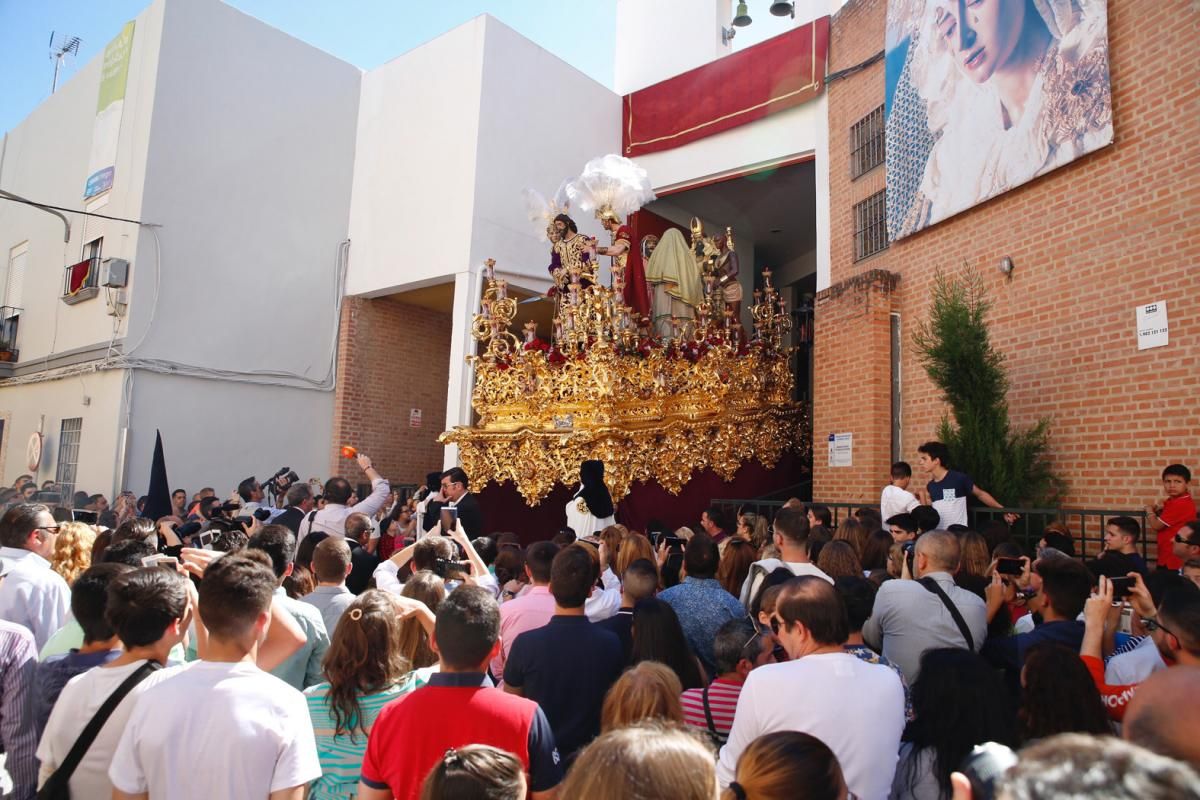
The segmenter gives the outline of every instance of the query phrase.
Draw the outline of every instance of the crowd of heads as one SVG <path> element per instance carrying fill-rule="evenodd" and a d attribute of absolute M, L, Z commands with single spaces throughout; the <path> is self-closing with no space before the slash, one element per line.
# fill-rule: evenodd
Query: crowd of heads
<path fill-rule="evenodd" d="M 371 514 L 354 512 L 355 488 L 338 476 L 319 486 L 296 482 L 273 493 L 280 504 L 310 514 L 322 504 L 347 505 L 342 534 L 307 533 L 252 514 L 267 503 L 262 485 L 251 477 L 236 486 L 237 505 L 203 493 L 175 492 L 171 515 L 155 520 L 138 514 L 145 502 L 122 494 L 112 509 L 102 496 L 79 493 L 71 509 L 35 502 L 55 489 L 20 483 L 6 494 L 0 545 L 37 553 L 70 588 L 69 614 L 88 652 L 125 652 L 165 661 L 173 648 L 190 647 L 193 658 L 234 651 L 274 671 L 315 635 L 279 600 L 344 595 L 319 653 L 318 683 L 304 686 L 315 732 L 366 763 L 410 695 L 455 684 L 445 676 L 470 675 L 544 705 L 549 728 L 556 736 L 565 718 L 596 717 L 596 729 L 550 769 L 483 728 L 447 747 L 421 770 L 420 798 L 545 796 L 549 779 L 561 797 L 763 800 L 801 796 L 842 800 L 863 789 L 857 755 L 866 721 L 820 720 L 766 728 L 744 741 L 733 737 L 757 711 L 737 697 L 800 664 L 814 670 L 832 655 L 883 670 L 902 689 L 903 707 L 880 707 L 880 727 L 896 727 L 895 751 L 873 767 L 894 798 L 1200 797 L 1200 723 L 1191 712 L 1200 679 L 1200 523 L 1185 524 L 1174 540 L 1183 568 L 1154 571 L 1132 557 L 1144 552 L 1142 524 L 1132 516 L 1110 516 L 1099 548 L 1064 521 L 1045 525 L 1033 541 L 1018 540 L 1004 522 L 943 530 L 937 510 L 924 503 L 883 520 L 877 508 L 837 509 L 792 499 L 778 507 L 707 508 L 693 527 L 670 528 L 653 519 L 642 532 L 617 523 L 582 538 L 567 528 L 536 542 L 537 532 L 493 533 L 472 539 L 418 530 L 419 502 L 397 496 Z M 562 673 L 520 685 L 502 665 L 513 644 L 504 631 L 537 617 L 536 631 L 572 616 L 615 635 L 592 643 L 616 649 L 619 665 L 598 692 L 562 692 L 575 677 Z M 424 495 L 455 503 L 470 492 L 468 475 L 455 469 L 432 476 Z M 1136 651 L 1153 669 L 1119 686 L 1104 677 L 1105 665 Z M 462 728 L 436 716 L 423 721 L 431 741 L 442 741 L 442 726 Z M 912 609 L 943 607 L 951 612 L 942 626 Z M 901 462 L 890 471 L 894 485 L 906 484 L 913 470 Z M 361 563 L 370 564 L 361 588 L 346 588 Z M 364 798 L 374 791 L 373 768 L 362 767 Z M 945 464 L 949 455 L 932 442 L 922 453 Z M 535 695 L 548 683 L 559 686 L 543 700 Z M 163 569 L 154 559 L 175 559 L 178 569 Z M 846 736 L 827 735 L 833 724 L 845 724 Z"/>

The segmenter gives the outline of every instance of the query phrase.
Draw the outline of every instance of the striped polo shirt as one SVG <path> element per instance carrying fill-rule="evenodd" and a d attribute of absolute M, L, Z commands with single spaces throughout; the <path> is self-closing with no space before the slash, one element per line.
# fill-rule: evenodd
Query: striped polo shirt
<path fill-rule="evenodd" d="M 312 800 L 352 800 L 357 797 L 358 784 L 369 732 L 384 705 L 423 685 L 425 681 L 416 671 L 404 676 L 398 683 L 379 692 L 358 697 L 363 717 L 363 730 L 356 728 L 351 736 L 347 731 L 335 736 L 335 721 L 327 700 L 330 684 L 325 682 L 313 686 L 304 691 L 312 721 L 323 776 L 312 784 L 308 797 Z"/>
<path fill-rule="evenodd" d="M 717 677 L 708 687 L 708 703 L 714 726 L 720 737 L 727 737 L 732 726 L 738 699 L 743 686 L 741 682 L 737 683 Z M 705 732 L 709 730 L 705 714 L 702 688 L 692 688 L 684 691 L 680 696 L 686 725 Z"/>

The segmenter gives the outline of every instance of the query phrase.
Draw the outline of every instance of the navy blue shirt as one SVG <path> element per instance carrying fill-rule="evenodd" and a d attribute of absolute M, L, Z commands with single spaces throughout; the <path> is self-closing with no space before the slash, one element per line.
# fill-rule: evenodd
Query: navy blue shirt
<path fill-rule="evenodd" d="M 1044 641 L 1057 643 L 1078 653 L 1084 633 L 1084 623 L 1077 620 L 1063 620 L 1043 623 L 1027 633 L 1001 637 L 989 637 L 982 652 L 994 665 L 1005 668 L 1006 672 L 1019 674 L 1029 648 Z"/>
<path fill-rule="evenodd" d="M 628 665 L 631 659 L 632 649 L 632 619 L 633 609 L 620 608 L 616 615 L 600 621 L 595 624 L 616 634 L 622 645 L 623 659 L 623 664 Z"/>
<path fill-rule="evenodd" d="M 95 667 L 106 664 L 120 656 L 123 651 L 115 649 L 83 654 L 77 649 L 71 649 L 66 655 L 54 656 L 37 665 L 35 684 L 34 713 L 39 735 L 45 728 L 50 713 L 62 690 L 71 678 Z"/>
<path fill-rule="evenodd" d="M 601 710 L 605 694 L 623 671 L 622 648 L 617 635 L 592 623 L 584 616 L 555 615 L 546 626 L 522 633 L 515 640 L 505 665 L 504 680 L 506 685 L 521 689 L 522 696 L 537 702 L 548 719 L 561 756 L 567 760 L 599 734 Z"/>
<path fill-rule="evenodd" d="M 968 501 L 974 490 L 973 480 L 966 474 L 950 469 L 940 481 L 930 481 L 926 486 L 931 499 L 932 506 L 939 512 L 940 520 L 939 528 L 946 529 L 955 524 L 968 525 Z"/>

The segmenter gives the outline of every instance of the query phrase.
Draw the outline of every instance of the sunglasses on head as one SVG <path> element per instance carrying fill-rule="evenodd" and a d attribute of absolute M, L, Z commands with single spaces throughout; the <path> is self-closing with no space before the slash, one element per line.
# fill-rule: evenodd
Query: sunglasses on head
<path fill-rule="evenodd" d="M 1174 535 L 1174 542 L 1191 546 L 1200 546 L 1200 543 L 1191 541 L 1190 537 L 1184 537 L 1182 534 L 1178 533 Z"/>

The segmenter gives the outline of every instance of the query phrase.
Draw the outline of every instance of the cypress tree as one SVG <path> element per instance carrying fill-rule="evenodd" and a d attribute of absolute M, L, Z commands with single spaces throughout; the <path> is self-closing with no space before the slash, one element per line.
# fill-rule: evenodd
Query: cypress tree
<path fill-rule="evenodd" d="M 1005 506 L 1050 504 L 1065 490 L 1065 483 L 1055 474 L 1048 460 L 1050 420 L 1044 417 L 1027 429 L 1014 429 L 1010 422 L 1007 395 L 1009 385 L 1004 355 L 991 345 L 986 320 L 991 307 L 982 279 L 976 271 L 965 265 L 961 278 L 948 277 L 939 271 L 935 276 L 932 303 L 927 320 L 920 325 L 913 338 L 922 365 L 950 408 L 950 416 L 943 416 L 937 430 L 937 438 L 949 446 L 953 468 L 966 472 Z"/>

